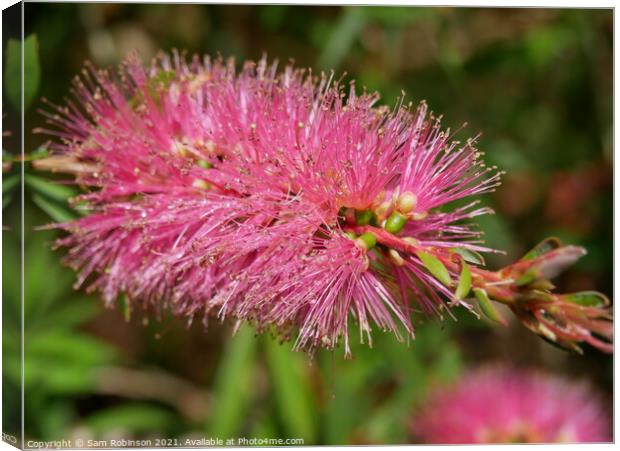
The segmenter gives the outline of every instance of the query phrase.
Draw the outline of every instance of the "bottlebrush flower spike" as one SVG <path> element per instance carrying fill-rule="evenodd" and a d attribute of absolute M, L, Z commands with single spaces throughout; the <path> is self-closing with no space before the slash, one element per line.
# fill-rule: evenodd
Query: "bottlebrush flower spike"
<path fill-rule="evenodd" d="M 425 443 L 432 444 L 524 443 L 578 443 L 609 442 L 611 419 L 589 384 L 571 381 L 541 373 L 497 366 L 478 369 L 467 373 L 451 387 L 436 387 L 413 417 L 411 425 L 413 434 Z"/>
<path fill-rule="evenodd" d="M 61 138 L 52 146 L 57 155 L 35 163 L 46 170 L 73 172 L 76 183 L 89 190 L 75 200 L 90 205 L 89 214 L 73 222 L 56 225 L 71 233 L 57 244 L 69 248 L 66 261 L 78 271 L 77 286 L 87 283 L 90 290 L 99 290 L 109 306 L 123 293 L 133 302 L 159 310 L 165 306 L 186 317 L 214 315 L 252 322 L 260 330 L 274 330 L 286 339 L 296 334 L 296 348 L 334 347 L 342 343 L 349 355 L 349 324 L 353 320 L 358 324 L 362 341 L 371 342 L 372 326 L 391 331 L 400 339 L 414 336 L 411 315 L 418 310 L 438 315 L 455 304 L 473 308 L 466 298 L 472 287 L 483 290 L 489 276 L 496 283 L 498 275 L 472 266 L 468 283 L 463 283 L 462 254 L 469 258 L 487 250 L 467 220 L 490 211 L 473 203 L 448 211 L 438 211 L 446 203 L 493 190 L 500 183 L 497 169 L 485 167 L 472 139 L 459 144 L 422 103 L 413 111 L 401 103 L 393 111 L 377 106 L 378 94 L 357 93 L 353 82 L 346 94 L 340 82 L 288 66 L 280 73 L 265 60 L 247 64 L 236 74 L 233 61 L 194 58 L 189 62 L 177 54 L 160 56 L 146 70 L 135 56 L 122 65 L 119 79 L 89 66 L 75 82 L 75 101 L 46 114 L 54 130 L 40 130 Z"/>

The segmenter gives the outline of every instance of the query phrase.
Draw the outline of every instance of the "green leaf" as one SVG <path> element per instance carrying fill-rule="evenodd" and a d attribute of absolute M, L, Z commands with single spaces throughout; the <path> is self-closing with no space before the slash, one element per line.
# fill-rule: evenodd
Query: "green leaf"
<path fill-rule="evenodd" d="M 21 282 L 21 244 L 20 235 L 14 232 L 15 229 L 19 230 L 19 225 L 12 225 L 12 231 L 2 231 L 2 280 L 3 284 L 2 289 L 2 298 L 3 326 L 4 330 L 11 326 L 18 327 L 21 321 L 22 299 Z M 29 269 L 27 265 L 24 269 Z"/>
<path fill-rule="evenodd" d="M 552 250 L 560 248 L 563 244 L 557 237 L 551 237 L 544 240 L 538 244 L 523 256 L 520 260 L 532 260 Z"/>
<path fill-rule="evenodd" d="M 87 426 L 95 431 L 99 435 L 108 433 L 112 430 L 124 429 L 132 434 L 143 434 L 149 432 L 160 434 L 173 424 L 175 419 L 173 413 L 161 407 L 151 404 L 134 402 L 136 403 L 127 403 L 117 406 L 108 408 L 93 414 L 85 420 Z"/>
<path fill-rule="evenodd" d="M 254 392 L 253 382 L 256 354 L 257 340 L 251 328 L 243 326 L 229 342 L 223 354 L 216 377 L 214 388 L 214 398 L 208 425 L 208 436 L 226 438 L 235 436 L 240 430 L 247 415 L 247 409 Z"/>
<path fill-rule="evenodd" d="M 563 55 L 565 47 L 573 45 L 578 38 L 571 32 L 561 26 L 545 26 L 547 27 L 534 28 L 527 32 L 523 40 L 524 62 L 527 61 L 532 68 L 541 68 L 553 63 L 559 55 Z"/>
<path fill-rule="evenodd" d="M 5 87 L 8 98 L 17 111 L 21 111 L 22 69 L 22 44 L 19 40 L 9 39 L 6 50 L 5 83 Z M 24 109 L 27 110 L 37 93 L 40 82 L 40 72 L 38 42 L 36 35 L 32 34 L 25 39 L 23 43 L 23 71 L 24 79 L 23 83 L 24 89 Z"/>
<path fill-rule="evenodd" d="M 522 296 L 522 300 L 525 301 L 548 302 L 555 302 L 555 297 L 549 292 L 545 290 L 535 289 L 529 288 Z"/>
<path fill-rule="evenodd" d="M 436 257 L 430 254 L 418 250 L 417 255 L 430 273 L 446 286 L 450 286 L 452 284 L 452 280 L 447 269 L 441 261 Z"/>
<path fill-rule="evenodd" d="M 68 366 L 50 365 L 44 364 L 37 367 L 39 374 L 35 377 L 30 379 L 30 389 L 37 387 L 42 388 L 51 395 L 59 395 L 63 396 L 81 394 L 90 394 L 94 390 L 96 383 L 95 373 L 94 368 L 88 366 L 74 365 Z M 34 366 L 32 361 L 26 360 L 24 366 L 25 372 L 31 372 L 31 366 Z"/>
<path fill-rule="evenodd" d="M 20 181 L 20 177 L 17 173 L 8 177 L 3 177 L 2 184 L 2 195 L 4 196 L 18 185 Z"/>
<path fill-rule="evenodd" d="M 24 44 L 24 105 L 27 110 L 34 99 L 38 91 L 40 83 L 39 43 L 36 34 L 32 34 L 25 39 Z"/>
<path fill-rule="evenodd" d="M 273 339 L 267 338 L 266 345 L 267 359 L 276 402 L 283 423 L 288 436 L 303 438 L 306 445 L 314 443 L 316 438 L 315 421 L 317 415 L 308 388 L 308 378 L 304 376 L 304 359 L 298 354 L 292 352 L 289 346 L 283 346 Z"/>
<path fill-rule="evenodd" d="M 74 302 L 66 303 L 61 303 L 57 302 L 40 312 L 35 318 L 29 319 L 29 330 L 33 332 L 43 329 L 48 329 L 52 327 L 56 329 L 68 329 L 79 326 L 93 317 L 99 310 L 98 305 L 92 299 L 86 298 L 77 298 Z"/>
<path fill-rule="evenodd" d="M 362 8 L 355 6 L 346 7 L 338 22 L 329 28 L 330 32 L 327 42 L 323 47 L 323 51 L 318 60 L 317 67 L 325 69 L 335 69 L 347 55 L 354 43 L 360 31 L 363 27 L 366 21 L 364 16 L 366 8 Z"/>
<path fill-rule="evenodd" d="M 33 202 L 53 219 L 54 221 L 62 223 L 71 221 L 77 218 L 77 215 L 70 209 L 68 207 L 62 206 L 47 199 L 40 195 L 36 194 L 32 196 Z"/>
<path fill-rule="evenodd" d="M 49 314 L 62 304 L 62 300 L 69 298 L 73 292 L 71 288 L 74 277 L 71 273 L 58 264 L 58 260 L 50 248 L 54 234 L 48 231 L 31 231 L 25 230 L 24 277 L 25 281 L 24 290 L 24 309 L 26 320 L 30 326 L 46 322 Z M 52 279 L 54 283 L 48 283 Z"/>
<path fill-rule="evenodd" d="M 609 299 L 601 293 L 593 291 L 585 291 L 581 292 L 562 295 L 562 297 L 567 301 L 576 304 L 588 307 L 599 307 L 608 306 L 610 303 Z"/>
<path fill-rule="evenodd" d="M 26 156 L 25 160 L 27 161 L 31 161 L 46 158 L 50 156 L 50 150 L 43 146 L 41 146 L 30 152 L 30 154 Z"/>
<path fill-rule="evenodd" d="M 460 255 L 468 262 L 477 265 L 484 265 L 485 263 L 484 257 L 480 253 L 466 249 L 462 248 L 453 248 L 452 251 Z"/>
<path fill-rule="evenodd" d="M 76 190 L 72 187 L 51 182 L 40 177 L 30 174 L 26 174 L 24 178 L 25 183 L 28 188 L 33 190 L 38 193 L 57 201 L 62 202 L 66 202 L 68 199 L 76 194 Z"/>
<path fill-rule="evenodd" d="M 457 287 L 455 294 L 455 297 L 460 300 L 465 298 L 469 294 L 471 287 L 471 281 L 472 279 L 470 270 L 467 264 L 463 258 L 462 260 L 462 267 Z"/>
<path fill-rule="evenodd" d="M 524 273 L 515 280 L 515 285 L 519 286 L 523 286 L 535 281 L 538 277 L 538 274 L 536 270 L 537 269 L 531 268 Z"/>
<path fill-rule="evenodd" d="M 76 365 L 93 366 L 106 364 L 112 362 L 115 357 L 115 353 L 112 347 L 100 340 L 75 330 L 59 330 L 55 329 L 49 332 L 41 333 L 27 337 L 27 352 L 30 357 L 47 361 L 62 365 Z"/>
<path fill-rule="evenodd" d="M 46 407 L 46 415 L 42 416 L 40 420 L 41 424 L 41 436 L 54 440 L 62 440 L 64 432 L 70 429 L 73 422 L 75 413 L 73 403 L 67 399 L 49 401 Z"/>
<path fill-rule="evenodd" d="M 3 195 L 2 200 L 2 208 L 3 210 L 10 204 L 13 199 L 13 195 L 11 194 L 6 194 L 8 195 Z"/>
<path fill-rule="evenodd" d="M 105 343 L 75 330 L 52 330 L 35 333 L 29 333 L 25 340 L 24 384 L 28 389 L 37 388 L 58 394 L 71 394 L 88 392 L 92 390 L 96 383 L 96 368 L 114 363 L 115 357 L 115 351 Z"/>
<path fill-rule="evenodd" d="M 10 39 L 7 44 L 6 50 L 5 81 L 5 93 L 16 111 L 21 111 L 21 78 L 22 74 L 21 69 L 21 42 L 14 39 Z"/>
<path fill-rule="evenodd" d="M 250 435 L 257 438 L 272 437 L 277 436 L 278 432 L 275 416 L 271 414 L 271 411 L 268 411 L 260 417 L 253 425 Z"/>
<path fill-rule="evenodd" d="M 487 293 L 484 289 L 478 288 L 473 288 L 473 291 L 478 301 L 478 303 L 483 314 L 490 319 L 503 325 L 507 324 L 506 320 L 504 319 L 496 309 L 492 302 L 489 298 Z"/>

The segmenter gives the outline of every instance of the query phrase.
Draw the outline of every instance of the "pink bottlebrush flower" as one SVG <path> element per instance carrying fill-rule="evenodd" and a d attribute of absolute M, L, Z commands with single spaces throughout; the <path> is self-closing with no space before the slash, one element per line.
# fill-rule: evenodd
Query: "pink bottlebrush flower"
<path fill-rule="evenodd" d="M 89 191 L 75 200 L 89 205 L 89 215 L 59 226 L 71 233 L 57 243 L 69 249 L 66 261 L 78 271 L 78 286 L 87 283 L 90 290 L 99 290 L 109 306 L 124 292 L 131 302 L 159 310 L 165 306 L 189 318 L 213 315 L 252 322 L 259 330 L 274 329 L 286 339 L 297 333 L 296 348 L 334 347 L 342 343 L 349 354 L 349 325 L 355 320 L 362 338 L 370 343 L 372 326 L 393 332 L 400 340 L 413 335 L 412 313 L 418 310 L 439 315 L 447 306 L 472 306 L 465 298 L 470 286 L 454 289 L 466 265 L 460 254 L 486 250 L 467 220 L 490 210 L 476 207 L 477 201 L 450 211 L 438 211 L 449 202 L 493 190 L 499 183 L 499 172 L 482 164 L 472 139 L 458 144 L 429 112 L 424 102 L 413 112 L 401 104 L 392 111 L 376 106 L 378 94 L 357 93 L 353 83 L 346 94 L 338 81 L 288 66 L 280 73 L 275 64 L 247 62 L 237 74 L 233 62 L 194 57 L 189 63 L 175 53 L 172 57 L 162 56 L 146 69 L 132 57 L 121 68 L 119 79 L 90 67 L 74 82 L 77 101 L 46 115 L 55 130 L 42 130 L 61 138 L 53 146 L 56 156 L 36 163 L 40 168 L 75 173 L 76 182 Z M 488 272 L 471 267 L 472 285 L 484 286 Z"/>
<path fill-rule="evenodd" d="M 590 386 L 584 382 L 575 382 L 537 372 L 530 372 L 498 366 L 479 369 L 466 374 L 451 387 L 437 387 L 427 398 L 414 416 L 411 424 L 414 435 L 425 443 L 434 444 L 520 443 L 610 442 L 610 418 L 597 396 Z"/>

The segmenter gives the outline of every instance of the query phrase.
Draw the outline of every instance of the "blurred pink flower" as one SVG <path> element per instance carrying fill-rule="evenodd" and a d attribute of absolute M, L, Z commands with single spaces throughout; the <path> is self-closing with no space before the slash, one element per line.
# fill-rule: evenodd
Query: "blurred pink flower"
<path fill-rule="evenodd" d="M 437 387 L 425 401 L 422 408 L 416 412 L 412 422 L 412 433 L 425 443 L 434 444 L 513 443 L 590 442 L 610 442 L 610 418 L 596 394 L 587 383 L 571 381 L 537 372 L 530 372 L 497 366 L 479 369 L 468 373 L 451 387 Z"/>

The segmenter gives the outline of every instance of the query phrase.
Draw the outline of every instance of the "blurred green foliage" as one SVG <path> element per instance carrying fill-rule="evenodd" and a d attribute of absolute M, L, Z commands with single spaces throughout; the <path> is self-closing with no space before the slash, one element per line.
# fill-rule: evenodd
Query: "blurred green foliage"
<path fill-rule="evenodd" d="M 25 3 L 28 61 L 40 61 L 40 85 L 28 89 L 27 100 L 36 92 L 60 104 L 86 58 L 103 67 L 118 64 L 129 50 L 138 49 L 147 60 L 159 49 L 181 48 L 187 51 L 257 59 L 264 53 L 285 62 L 294 57 L 298 65 L 346 73 L 361 88 L 381 91 L 385 103 L 393 105 L 404 89 L 413 103 L 425 99 L 454 131 L 466 120 L 469 126 L 457 133 L 460 140 L 481 132 L 480 146 L 488 163 L 507 171 L 502 188 L 483 199 L 499 213 L 478 220 L 488 244 L 507 253 L 487 258 L 492 268 L 510 262 L 549 234 L 586 247 L 590 254 L 557 282 L 562 291 L 597 289 L 609 295 L 612 291 L 612 11 L 596 10 L 364 7 L 240 6 Z M 72 438 L 139 438 L 264 437 L 303 438 L 306 444 L 344 444 L 411 443 L 409 417 L 431 386 L 456 379 L 465 365 L 501 360 L 591 379 L 605 395 L 612 391 L 611 358 L 592 352 L 578 358 L 554 349 L 512 321 L 505 329 L 462 311 L 440 323 L 431 319 L 417 326 L 416 341 L 404 345 L 377 330 L 372 348 L 354 343 L 352 360 L 343 360 L 342 351 L 318 352 L 313 358 L 290 351 L 291 343 L 280 344 L 269 336 L 256 337 L 250 328 L 242 327 L 232 339 L 230 324 L 189 325 L 169 315 L 154 321 L 145 312 L 104 308 L 97 296 L 71 289 L 74 273 L 60 264 L 62 253 L 49 250 L 58 233 L 36 227 L 75 216 L 65 205 L 76 189 L 45 178 L 25 162 L 25 397 L 26 437 L 37 439 Z M 20 373 L 19 206 L 19 113 L 6 72 L 9 104 L 3 98 L 7 136 L 3 136 L 4 173 L 3 286 L 4 430 L 18 430 Z M 39 98 L 27 102 L 25 148 L 35 159 L 48 138 L 29 131 L 44 125 Z M 15 50 L 9 50 L 4 66 L 12 70 Z M 32 82 L 39 72 L 31 67 Z"/>
<path fill-rule="evenodd" d="M 37 37 L 33 34 L 24 39 L 22 48 L 22 41 L 14 39 L 9 40 L 6 47 L 6 61 L 4 77 L 6 93 L 14 108 L 18 110 L 21 106 L 22 62 L 23 56 L 23 84 L 24 88 L 23 92 L 24 104 L 25 108 L 28 108 L 34 99 L 38 89 L 40 81 L 40 70 L 38 58 L 39 53 Z"/>

